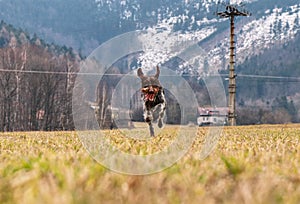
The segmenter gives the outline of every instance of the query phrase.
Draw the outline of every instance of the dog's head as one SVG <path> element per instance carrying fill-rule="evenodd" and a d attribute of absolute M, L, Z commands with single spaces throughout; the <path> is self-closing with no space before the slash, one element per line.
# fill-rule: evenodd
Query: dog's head
<path fill-rule="evenodd" d="M 141 68 L 138 69 L 137 74 L 141 80 L 142 84 L 142 86 L 141 90 L 144 95 L 144 100 L 147 101 L 154 101 L 158 93 L 161 89 L 162 88 L 160 83 L 158 79 L 160 72 L 160 70 L 158 66 L 156 68 L 156 74 L 153 76 L 145 76 Z"/>

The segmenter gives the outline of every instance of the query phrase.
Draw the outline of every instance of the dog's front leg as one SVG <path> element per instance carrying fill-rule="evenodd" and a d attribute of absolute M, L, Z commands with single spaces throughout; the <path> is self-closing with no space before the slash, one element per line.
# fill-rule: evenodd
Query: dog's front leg
<path fill-rule="evenodd" d="M 154 134 L 154 130 L 152 122 L 150 122 L 152 121 L 148 122 L 150 134 L 150 136 L 154 137 L 155 135 Z"/>
<path fill-rule="evenodd" d="M 150 135 L 153 136 L 154 136 L 154 130 L 152 122 L 153 118 L 153 114 L 152 110 L 148 110 L 145 106 L 144 109 L 144 118 L 145 122 L 147 122 L 149 126 Z"/>
<path fill-rule="evenodd" d="M 153 112 L 151 110 L 147 110 L 146 117 L 145 116 L 145 121 L 148 123 L 149 127 L 150 135 L 153 136 L 154 136 L 154 130 L 152 122 L 153 118 Z"/>

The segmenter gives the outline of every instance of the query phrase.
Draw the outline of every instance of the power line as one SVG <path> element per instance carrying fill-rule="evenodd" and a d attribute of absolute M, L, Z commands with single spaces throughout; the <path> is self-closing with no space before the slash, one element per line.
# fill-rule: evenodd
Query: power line
<path fill-rule="evenodd" d="M 100 76 L 136 76 L 134 75 L 125 74 L 119 73 L 121 74 L 111 73 L 107 73 L 103 74 L 98 72 L 68 72 L 60 71 L 62 72 L 56 71 L 52 71 L 34 70 L 18 70 L 4 69 L 0 69 L 0 72 L 20 73 L 37 74 L 41 74 L 66 75 L 70 74 L 77 75 L 83 75 Z M 191 75 L 187 74 L 179 75 L 165 75 L 161 74 L 160 76 L 164 76 L 177 77 L 181 76 L 185 77 L 190 76 L 195 76 L 199 77 L 199 75 Z"/>
<path fill-rule="evenodd" d="M 53 71 L 33 70 L 18 70 L 4 69 L 0 69 L 0 72 L 22 73 L 37 74 L 49 74 L 66 75 L 70 74 L 77 75 L 89 75 L 96 76 L 94 75 L 105 76 L 129 76 L 131 75 L 125 74 L 107 73 L 103 74 L 96 72 L 68 72 L 60 71 L 62 72 L 57 71 Z M 292 82 L 296 81 L 300 81 L 300 77 L 280 76 L 260 75 L 239 74 L 238 74 L 236 77 L 239 78 L 249 78 L 268 79 L 276 79 L 291 80 Z M 180 76 L 185 77 L 199 77 L 203 78 L 212 77 L 219 77 L 217 76 L 224 77 L 228 77 L 228 75 L 226 74 L 216 74 L 208 75 L 204 77 L 202 77 L 199 75 L 186 74 L 178 75 L 163 75 L 163 74 L 159 76 L 172 76 L 176 77 Z"/>
<path fill-rule="evenodd" d="M 69 72 L 63 72 L 51 71 L 35 70 L 18 70 L 4 69 L 0 69 L 0 72 L 9 72 L 14 73 L 12 72 L 17 73 L 25 73 L 40 74 L 59 74 L 63 75 L 72 74 L 77 74 L 79 73 Z"/>
<path fill-rule="evenodd" d="M 260 75 L 250 75 L 242 74 L 238 74 L 238 77 L 254 78 L 258 78 L 273 79 L 283 79 L 296 80 L 300 80 L 300 77 L 296 77 L 282 76 L 276 76 Z"/>

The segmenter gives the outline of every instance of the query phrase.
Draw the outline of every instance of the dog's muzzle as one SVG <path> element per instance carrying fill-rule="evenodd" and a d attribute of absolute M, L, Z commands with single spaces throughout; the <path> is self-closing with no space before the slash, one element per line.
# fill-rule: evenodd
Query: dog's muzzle
<path fill-rule="evenodd" d="M 144 95 L 144 101 L 149 101 L 153 102 L 155 99 L 155 98 L 159 91 L 160 87 L 156 86 L 148 86 L 141 89 L 141 90 Z"/>

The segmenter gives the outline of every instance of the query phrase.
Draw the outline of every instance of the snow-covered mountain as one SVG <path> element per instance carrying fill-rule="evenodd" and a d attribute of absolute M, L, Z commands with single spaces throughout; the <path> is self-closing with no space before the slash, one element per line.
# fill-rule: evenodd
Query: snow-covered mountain
<path fill-rule="evenodd" d="M 237 63 L 242 63 L 248 57 L 262 53 L 266 49 L 270 48 L 277 44 L 283 44 L 293 39 L 300 30 L 300 23 L 299 19 L 300 11 L 300 2 L 299 4 L 291 5 L 281 8 L 277 8 L 269 9 L 265 10 L 263 15 L 259 18 L 252 17 L 248 20 L 244 21 L 242 19 L 236 32 L 237 58 Z M 227 36 L 219 46 L 211 50 L 209 54 L 211 57 L 215 58 L 220 61 L 220 56 L 221 58 L 223 53 L 224 48 L 228 47 L 229 38 Z M 227 53 L 226 59 L 228 55 Z"/>
<path fill-rule="evenodd" d="M 226 69 L 229 59 L 229 19 L 218 19 L 217 16 L 209 18 L 205 15 L 201 17 L 189 14 L 190 10 L 186 10 L 185 14 L 181 14 L 176 16 L 169 15 L 165 18 L 159 20 L 158 23 L 146 29 L 152 35 L 145 37 L 147 46 L 152 49 L 147 50 L 142 59 L 142 65 L 149 67 L 154 64 L 163 63 L 167 61 L 172 57 L 178 55 L 180 50 L 172 50 L 172 45 L 184 42 L 200 43 L 201 48 L 206 51 L 207 58 L 209 65 L 209 72 L 216 72 L 219 70 Z M 241 64 L 249 57 L 260 54 L 276 45 L 284 44 L 294 39 L 297 33 L 299 33 L 300 27 L 299 14 L 300 16 L 300 3 L 289 3 L 280 7 L 275 5 L 271 8 L 260 10 L 253 13 L 251 17 L 237 17 L 235 26 L 236 56 L 237 64 Z M 208 12 L 215 6 L 214 1 L 203 1 L 203 4 L 195 3 L 194 5 L 199 11 Z M 201 75 L 204 67 L 198 64 L 193 68 Z M 194 61 L 199 60 L 203 62 L 203 56 L 195 56 Z M 259 5 L 257 1 L 248 1 L 249 5 L 254 2 Z M 189 70 L 194 73 L 195 70 Z M 191 3 L 191 1 L 184 1 L 187 2 Z"/>
<path fill-rule="evenodd" d="M 205 50 L 210 66 L 210 71 L 214 72 L 221 69 L 225 69 L 228 63 L 229 49 L 229 19 L 219 19 L 215 12 L 224 10 L 224 4 L 229 3 L 238 5 L 242 9 L 246 9 L 252 13 L 252 17 L 237 17 L 236 21 L 237 63 L 242 63 L 245 59 L 258 54 L 275 45 L 283 44 L 293 39 L 300 29 L 299 21 L 300 9 L 300 4 L 298 0 L 243 0 L 233 0 L 220 3 L 220 0 L 158 0 L 154 2 L 149 0 L 68 0 L 62 1 L 58 0 L 46 1 L 24 0 L 8 0 L 0 2 L 0 19 L 15 26 L 26 30 L 31 35 L 36 34 L 47 41 L 72 47 L 87 55 L 94 49 L 111 38 L 126 32 L 137 30 L 147 31 L 152 37 L 147 39 L 147 52 L 141 59 L 145 66 L 150 66 L 150 61 L 154 64 L 164 62 L 174 56 L 178 55 L 180 50 L 172 50 L 170 46 L 182 42 L 199 43 L 200 47 Z M 152 53 L 150 48 L 155 48 Z"/>

